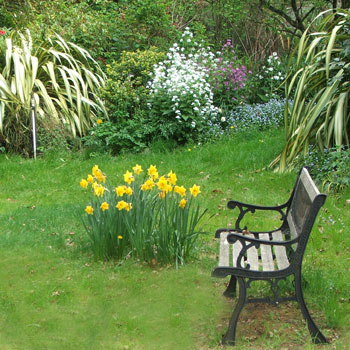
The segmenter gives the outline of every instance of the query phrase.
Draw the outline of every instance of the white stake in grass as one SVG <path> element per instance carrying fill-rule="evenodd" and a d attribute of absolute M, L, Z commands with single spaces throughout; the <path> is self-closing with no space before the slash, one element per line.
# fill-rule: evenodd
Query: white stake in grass
<path fill-rule="evenodd" d="M 32 121 L 32 125 L 33 143 L 33 147 L 34 159 L 36 159 L 36 120 L 35 115 L 36 113 L 35 108 L 35 104 L 34 97 L 32 97 L 31 100 L 31 107 Z"/>

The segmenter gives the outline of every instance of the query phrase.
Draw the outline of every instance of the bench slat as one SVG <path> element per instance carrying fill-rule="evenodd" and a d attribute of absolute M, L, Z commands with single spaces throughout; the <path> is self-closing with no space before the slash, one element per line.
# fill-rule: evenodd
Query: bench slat
<path fill-rule="evenodd" d="M 259 265 L 258 250 L 253 246 L 247 250 L 247 254 L 248 262 L 250 265 L 250 269 L 259 271 Z M 247 237 L 254 238 L 254 235 L 252 234 L 246 234 Z"/>
<path fill-rule="evenodd" d="M 237 240 L 234 244 L 230 244 L 232 245 L 232 265 L 233 267 L 237 267 L 237 260 L 239 256 L 239 254 L 242 249 L 242 244 L 238 241 Z M 244 267 L 244 261 L 242 258 L 241 263 L 242 267 Z"/>
<path fill-rule="evenodd" d="M 261 253 L 261 259 L 262 263 L 263 271 L 275 271 L 273 257 L 271 247 L 271 246 L 266 245 L 262 244 L 260 245 Z M 263 234 L 259 234 L 259 238 L 263 240 L 269 240 L 269 234 L 265 233 Z"/>
<path fill-rule="evenodd" d="M 219 262 L 219 266 L 229 266 L 229 253 L 230 249 L 229 244 L 227 240 L 227 235 L 230 233 L 228 232 L 222 232 L 220 236 L 220 249 Z"/>
<path fill-rule="evenodd" d="M 287 216 L 287 220 L 289 227 L 291 235 L 292 240 L 293 239 L 297 238 L 298 234 L 297 230 L 292 217 L 291 211 L 289 211 Z"/>
<path fill-rule="evenodd" d="M 286 252 L 286 248 L 283 246 L 275 246 L 274 249 L 277 262 L 278 269 L 284 269 L 288 267 L 290 265 L 289 262 Z M 277 231 L 272 233 L 273 240 L 278 241 L 283 241 L 282 231 Z"/>
<path fill-rule="evenodd" d="M 301 180 L 306 190 L 307 191 L 311 201 L 314 201 L 315 197 L 320 194 L 320 193 L 314 182 L 311 177 L 307 170 L 304 167 L 300 175 L 300 182 Z"/>

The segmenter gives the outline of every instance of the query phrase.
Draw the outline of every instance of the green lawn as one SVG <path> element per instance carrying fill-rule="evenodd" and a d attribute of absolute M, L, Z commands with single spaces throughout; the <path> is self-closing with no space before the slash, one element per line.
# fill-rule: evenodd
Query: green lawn
<path fill-rule="evenodd" d="M 233 304 L 221 296 L 226 281 L 209 277 L 216 262 L 217 247 L 213 235 L 216 228 L 225 226 L 233 220 L 225 206 L 228 198 L 265 205 L 272 205 L 284 202 L 288 197 L 296 178 L 296 173 L 277 174 L 267 169 L 268 164 L 282 148 L 283 138 L 282 130 L 232 136 L 190 150 L 186 148 L 171 152 L 148 152 L 138 155 L 126 155 L 113 158 L 104 156 L 87 160 L 83 154 L 48 155 L 35 161 L 12 156 L 0 155 L 0 251 L 1 257 L 0 280 L 0 348 L 5 350 L 88 349 L 167 349 L 171 350 L 218 349 L 221 336 L 226 330 Z M 162 174 L 173 169 L 184 186 L 200 185 L 202 206 L 208 208 L 208 214 L 202 222 L 203 229 L 209 233 L 201 237 L 197 256 L 192 262 L 177 270 L 173 266 L 150 267 L 129 259 L 123 262 L 95 262 L 91 254 L 80 216 L 88 199 L 79 185 L 80 179 L 88 174 L 95 163 L 116 183 L 122 180 L 122 174 L 137 163 L 145 168 L 152 164 L 156 164 Z M 277 308 L 267 309 L 263 306 L 249 307 L 243 312 L 237 333 L 237 349 L 346 349 L 350 338 L 350 276 L 348 272 L 350 265 L 350 206 L 345 203 L 350 197 L 350 190 L 340 194 L 330 194 L 315 224 L 304 262 L 304 275 L 306 280 L 305 297 L 318 325 L 332 341 L 330 345 L 314 347 L 296 305 L 292 303 Z M 268 218 L 261 217 L 256 220 L 261 225 L 268 225 Z"/>

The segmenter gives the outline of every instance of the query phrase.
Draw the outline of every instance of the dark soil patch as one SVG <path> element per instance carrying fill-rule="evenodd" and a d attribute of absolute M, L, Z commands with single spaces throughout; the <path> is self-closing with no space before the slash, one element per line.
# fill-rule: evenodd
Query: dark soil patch
<path fill-rule="evenodd" d="M 245 345 L 250 349 L 257 349 L 301 350 L 305 349 L 305 343 L 311 343 L 311 338 L 306 323 L 296 302 L 289 302 L 274 306 L 267 303 L 252 303 L 246 304 L 239 318 L 236 334 L 236 345 L 240 346 Z M 314 320 L 328 339 L 332 342 L 337 336 L 333 330 L 325 329 L 325 321 L 320 312 L 313 311 L 312 316 Z M 223 317 L 218 327 L 220 333 L 225 334 L 236 301 L 227 299 L 227 311 Z M 314 347 L 314 349 L 322 349 L 322 344 Z"/>

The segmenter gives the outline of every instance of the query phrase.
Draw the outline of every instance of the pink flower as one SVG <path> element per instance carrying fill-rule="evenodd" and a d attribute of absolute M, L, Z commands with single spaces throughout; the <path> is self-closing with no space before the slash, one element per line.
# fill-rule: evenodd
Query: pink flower
<path fill-rule="evenodd" d="M 7 33 L 5 31 L 1 30 L 0 31 L 0 35 L 5 35 Z"/>

